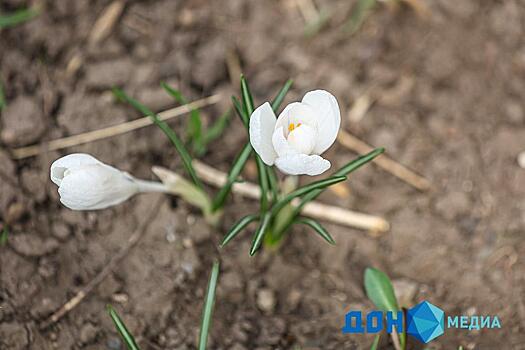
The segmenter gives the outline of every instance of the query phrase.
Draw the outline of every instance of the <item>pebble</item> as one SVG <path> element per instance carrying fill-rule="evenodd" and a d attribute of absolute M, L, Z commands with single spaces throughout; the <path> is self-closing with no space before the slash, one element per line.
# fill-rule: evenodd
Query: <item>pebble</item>
<path fill-rule="evenodd" d="M 517 158 L 518 165 L 522 168 L 525 169 L 525 151 L 524 151 L 520 153 L 519 154 Z"/>
<path fill-rule="evenodd" d="M 98 331 L 96 327 L 94 325 L 90 323 L 85 323 L 80 330 L 79 337 L 79 339 L 82 344 L 86 344 L 92 342 L 96 337 Z"/>
<path fill-rule="evenodd" d="M 57 240 L 53 238 L 44 239 L 38 235 L 34 234 L 28 234 L 25 233 L 21 234 L 15 234 L 10 236 L 9 241 L 12 248 L 18 253 L 25 256 L 32 257 L 39 257 L 54 252 L 58 248 L 59 244 Z"/>
<path fill-rule="evenodd" d="M 65 223 L 61 222 L 55 222 L 52 229 L 52 233 L 54 237 L 61 241 L 65 241 L 69 238 L 71 233 L 70 229 Z"/>
<path fill-rule="evenodd" d="M 46 128 L 46 124 L 42 110 L 32 97 L 24 96 L 19 96 L 13 101 L 9 103 L 2 113 L 2 123 L 3 127 L 0 133 L 0 139 L 7 145 L 13 147 L 28 145 L 37 141 L 42 135 Z"/>
<path fill-rule="evenodd" d="M 262 311 L 266 313 L 270 313 L 274 310 L 276 303 L 275 295 L 273 290 L 267 288 L 263 288 L 258 291 L 257 296 L 257 305 L 261 310 Z"/>
<path fill-rule="evenodd" d="M 409 307 L 413 305 L 414 298 L 418 290 L 418 284 L 410 280 L 406 279 L 397 279 L 392 281 L 393 287 L 400 306 Z"/>

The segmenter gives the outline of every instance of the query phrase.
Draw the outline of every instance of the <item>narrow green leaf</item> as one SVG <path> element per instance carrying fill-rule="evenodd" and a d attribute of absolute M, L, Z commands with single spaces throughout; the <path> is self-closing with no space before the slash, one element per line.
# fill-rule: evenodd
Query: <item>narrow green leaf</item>
<path fill-rule="evenodd" d="M 234 162 L 228 174 L 227 180 L 224 186 L 220 190 L 215 197 L 213 201 L 212 207 L 212 211 L 215 211 L 223 207 L 225 201 L 227 197 L 231 191 L 233 185 L 237 180 L 249 157 L 251 153 L 252 149 L 251 144 L 248 142 L 241 151 Z"/>
<path fill-rule="evenodd" d="M 227 126 L 228 126 L 232 111 L 228 110 L 223 114 L 208 128 L 203 137 L 203 142 L 205 146 L 216 139 L 221 136 Z"/>
<path fill-rule="evenodd" d="M 278 180 L 273 167 L 267 166 L 266 165 L 266 170 L 268 178 L 269 188 L 271 192 L 272 197 L 272 201 L 274 201 L 274 202 L 278 199 L 279 193 L 279 185 Z"/>
<path fill-rule="evenodd" d="M 251 116 L 254 110 L 254 104 L 252 95 L 247 81 L 243 74 L 242 76 L 241 74 L 241 91 L 243 104 L 244 106 L 248 116 Z"/>
<path fill-rule="evenodd" d="M 4 226 L 1 233 L 0 238 L 0 246 L 5 246 L 7 243 L 9 234 L 9 230 L 7 225 L 4 225 Z"/>
<path fill-rule="evenodd" d="M 349 20 L 345 25 L 345 30 L 351 34 L 355 33 L 359 30 L 369 14 L 372 9 L 376 4 L 377 0 L 359 0 L 355 6 Z"/>
<path fill-rule="evenodd" d="M 240 102 L 237 97 L 233 96 L 231 98 L 235 109 L 239 117 L 247 129 L 248 127 L 249 121 L 248 119 L 249 117 L 245 112 Z"/>
<path fill-rule="evenodd" d="M 208 284 L 206 295 L 205 304 L 204 304 L 199 337 L 199 343 L 198 350 L 205 350 L 207 345 L 209 331 L 211 326 L 212 318 L 213 311 L 215 302 L 215 295 L 218 279 L 220 266 L 218 261 L 215 261 L 213 265 Z"/>
<path fill-rule="evenodd" d="M 233 239 L 238 234 L 251 223 L 259 219 L 260 216 L 257 214 L 252 214 L 246 216 L 242 218 L 233 225 L 223 239 L 220 244 L 221 249 L 223 247 Z"/>
<path fill-rule="evenodd" d="M 136 100 L 129 96 L 122 90 L 118 88 L 114 88 L 113 91 L 114 95 L 120 100 L 128 103 L 143 114 L 149 116 L 154 123 L 165 133 L 175 147 L 181 157 L 185 170 L 187 171 L 195 185 L 202 189 L 204 188 L 192 165 L 192 158 L 181 140 L 165 121 L 160 120 L 156 114 Z"/>
<path fill-rule="evenodd" d="M 261 190 L 260 205 L 261 211 L 264 212 L 268 207 L 268 201 L 269 181 L 267 172 L 267 168 L 266 166 L 258 154 L 255 153 L 255 156 L 258 173 L 259 185 Z"/>
<path fill-rule="evenodd" d="M 116 327 L 118 331 L 125 343 L 128 350 L 140 350 L 139 346 L 136 343 L 134 338 L 127 328 L 124 323 L 116 312 L 111 305 L 107 305 L 107 310 Z"/>
<path fill-rule="evenodd" d="M 193 150 L 195 153 L 199 153 L 204 152 L 204 146 L 202 128 L 202 122 L 200 113 L 197 108 L 192 108 L 190 114 L 187 130 L 188 137 L 192 145 Z M 161 85 L 166 92 L 176 100 L 179 104 L 183 105 L 187 105 L 189 102 L 182 94 L 180 91 L 173 88 L 164 82 L 162 82 Z"/>
<path fill-rule="evenodd" d="M 333 176 L 326 179 L 320 180 L 298 188 L 282 198 L 272 207 L 272 212 L 274 215 L 283 207 L 290 202 L 295 198 L 302 196 L 310 192 L 319 190 L 340 182 L 346 180 L 346 176 Z"/>
<path fill-rule="evenodd" d="M 368 298 L 375 304 L 377 308 L 383 311 L 392 311 L 394 312 L 399 310 L 399 308 L 392 284 L 390 280 L 386 274 L 379 270 L 374 268 L 366 268 L 364 278 L 365 288 Z"/>
<path fill-rule="evenodd" d="M 6 101 L 4 91 L 3 85 L 1 79 L 0 81 L 0 110 L 2 110 L 6 105 Z"/>
<path fill-rule="evenodd" d="M 272 216 L 270 212 L 267 212 L 263 217 L 260 223 L 258 228 L 253 237 L 252 244 L 250 251 L 250 256 L 253 256 L 261 246 L 263 240 L 270 222 Z"/>
<path fill-rule="evenodd" d="M 390 311 L 395 312 L 400 310 L 391 281 L 386 274 L 379 270 L 374 268 L 367 268 L 365 271 L 364 281 L 365 279 L 365 289 L 368 297 L 376 306 L 378 308 L 383 311 Z M 398 332 L 400 337 L 400 341 L 402 348 L 405 348 L 406 340 L 406 336 L 405 332 Z"/>
<path fill-rule="evenodd" d="M 340 168 L 340 169 L 336 171 L 335 176 L 340 176 L 347 175 L 360 167 L 365 164 L 369 162 L 381 154 L 386 150 L 382 148 L 377 148 L 370 152 L 364 155 L 359 157 Z"/>
<path fill-rule="evenodd" d="M 26 9 L 22 9 L 10 14 L 4 15 L 0 15 L 0 29 L 16 26 L 17 25 L 30 20 L 38 15 L 39 11 L 33 8 Z"/>
<path fill-rule="evenodd" d="M 304 217 L 300 217 L 295 220 L 298 223 L 304 224 L 310 227 L 324 239 L 330 244 L 335 245 L 335 241 L 325 228 L 317 221 L 313 219 Z"/>
<path fill-rule="evenodd" d="M 375 336 L 374 340 L 370 349 L 371 350 L 377 350 L 380 338 L 380 335 L 379 334 Z"/>
<path fill-rule="evenodd" d="M 289 79 L 279 91 L 273 100 L 271 104 L 272 108 L 276 114 L 285 97 L 291 87 L 293 83 L 293 79 Z"/>

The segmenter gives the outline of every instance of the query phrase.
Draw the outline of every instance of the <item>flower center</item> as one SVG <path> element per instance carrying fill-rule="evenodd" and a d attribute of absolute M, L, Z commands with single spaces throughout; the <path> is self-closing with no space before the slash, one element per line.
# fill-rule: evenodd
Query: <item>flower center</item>
<path fill-rule="evenodd" d="M 290 132 L 294 130 L 296 128 L 300 127 L 301 125 L 301 123 L 297 123 L 297 125 L 293 124 L 295 123 L 290 123 L 288 126 L 288 132 Z"/>

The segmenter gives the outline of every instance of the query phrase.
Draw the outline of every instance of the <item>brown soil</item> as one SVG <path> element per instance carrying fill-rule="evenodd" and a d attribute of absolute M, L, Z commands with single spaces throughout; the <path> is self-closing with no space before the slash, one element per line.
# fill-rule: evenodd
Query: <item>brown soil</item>
<path fill-rule="evenodd" d="M 220 256 L 222 264 L 210 349 L 368 349 L 372 341 L 372 335 L 342 335 L 343 315 L 349 308 L 367 310 L 374 308 L 363 292 L 363 270 L 370 265 L 383 269 L 397 282 L 416 290 L 408 303 L 427 299 L 452 315 L 499 315 L 503 328 L 482 331 L 450 330 L 431 344 L 433 349 L 525 349 L 525 265 L 524 216 L 525 170 L 519 167 L 515 157 L 525 149 L 525 5 L 523 1 L 430 0 L 431 18 L 422 19 L 406 6 L 395 12 L 379 6 L 358 34 L 351 37 L 340 30 L 352 1 L 315 1 L 335 14 L 327 27 L 312 39 L 303 37 L 304 20 L 292 1 L 129 1 L 109 38 L 94 46 L 87 45 L 88 33 L 109 1 L 43 1 L 43 14 L 28 23 L 0 33 L 0 72 L 9 106 L 1 113 L 0 215 L 11 224 L 8 244 L 0 249 L 0 349 L 120 349 L 124 348 L 104 308 L 113 303 L 144 349 L 195 349 L 202 303 L 212 259 Z M 20 161 L 10 160 L 9 149 L 135 119 L 139 114 L 113 100 L 108 88 L 118 84 L 157 111 L 173 104 L 160 89 L 159 81 L 171 82 L 193 99 L 218 92 L 237 93 L 237 83 L 231 85 L 225 60 L 232 51 L 238 55 L 258 103 L 272 96 L 289 76 L 296 81 L 287 100 L 297 99 L 309 89 L 324 88 L 338 96 L 345 120 L 344 127 L 375 146 L 385 146 L 389 155 L 432 180 L 434 191 L 420 193 L 372 164 L 360 170 L 347 183 L 352 195 L 345 199 L 328 192 L 321 201 L 387 217 L 393 226 L 389 233 L 376 238 L 364 232 L 326 224 L 338 244 L 332 248 L 308 231 L 296 227 L 279 253 L 248 257 L 250 238 L 248 232 L 220 252 L 216 245 L 233 220 L 256 209 L 255 202 L 235 197 L 228 207 L 222 229 L 212 232 L 195 211 L 180 200 L 163 199 L 157 217 L 140 242 L 110 276 L 76 308 L 48 330 L 40 331 L 38 325 L 98 273 L 137 227 L 160 196 L 144 194 L 110 210 L 85 213 L 70 211 L 59 204 L 57 190 L 48 178 L 49 164 L 64 153 L 85 152 L 143 178 L 151 178 L 151 165 L 180 168 L 180 162 L 166 138 L 154 127 L 106 140 Z M 237 119 L 202 159 L 224 170 L 247 138 Z M 365 92 L 377 100 L 361 122 L 353 125 L 345 118 L 353 102 Z M 337 165 L 348 161 L 356 155 L 337 144 L 326 156 Z M 207 120 L 212 120 L 229 106 L 227 96 L 220 105 L 203 110 Z M 23 6 L 25 1 L 2 0 L 0 9 L 7 11 Z M 66 69 L 74 56 L 82 58 L 78 70 Z M 392 348 L 388 338 L 383 336 L 381 348 Z M 421 344 L 410 342 L 411 348 L 422 348 Z"/>

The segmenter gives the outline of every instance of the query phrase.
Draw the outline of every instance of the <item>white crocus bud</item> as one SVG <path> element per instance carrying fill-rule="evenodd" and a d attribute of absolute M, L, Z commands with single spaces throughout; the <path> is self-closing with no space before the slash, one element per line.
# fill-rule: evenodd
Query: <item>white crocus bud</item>
<path fill-rule="evenodd" d="M 290 175 L 299 175 L 304 174 L 312 176 L 321 174 L 330 168 L 330 162 L 320 156 L 324 152 L 335 142 L 340 126 L 341 121 L 339 108 L 336 98 L 328 92 L 323 90 L 315 90 L 305 94 L 301 102 L 294 102 L 285 107 L 277 119 L 268 101 L 258 108 L 251 114 L 249 126 L 250 141 L 255 151 L 267 165 L 275 165 L 283 172 Z"/>
<path fill-rule="evenodd" d="M 61 203 L 72 210 L 92 210 L 103 209 L 121 203 L 139 192 L 167 192 L 166 188 L 162 183 L 139 180 L 129 174 L 101 162 L 92 156 L 87 154 L 76 153 L 68 155 L 58 159 L 51 164 L 50 176 L 52 181 L 57 185 Z"/>

